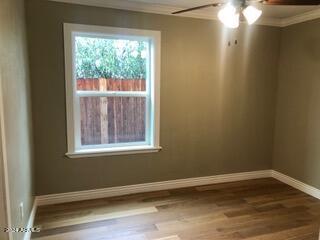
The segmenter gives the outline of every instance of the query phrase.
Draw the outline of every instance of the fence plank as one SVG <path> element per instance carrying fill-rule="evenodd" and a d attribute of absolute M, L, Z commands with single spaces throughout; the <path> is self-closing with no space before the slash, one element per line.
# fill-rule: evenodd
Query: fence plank
<path fill-rule="evenodd" d="M 102 144 L 111 143 L 130 142 L 145 141 L 145 107 L 146 102 L 144 97 L 85 97 L 80 99 L 81 119 L 81 141 L 83 145 Z M 143 79 L 114 79 L 94 78 L 92 79 L 77 79 L 77 89 L 85 91 L 93 90 L 102 91 L 144 91 L 146 88 L 146 81 Z"/>
<path fill-rule="evenodd" d="M 100 100 L 100 124 L 101 134 L 100 132 L 101 140 L 101 144 L 105 144 L 109 143 L 108 124 L 108 102 L 107 97 L 101 97 Z M 99 78 L 99 91 L 106 91 L 107 89 L 107 79 L 101 78 Z"/>

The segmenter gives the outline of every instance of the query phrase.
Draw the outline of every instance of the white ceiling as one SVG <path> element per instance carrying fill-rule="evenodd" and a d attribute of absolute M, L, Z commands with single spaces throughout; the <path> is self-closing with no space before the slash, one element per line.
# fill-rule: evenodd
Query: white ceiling
<path fill-rule="evenodd" d="M 171 15 L 172 12 L 183 9 L 212 3 L 222 2 L 226 2 L 229 0 L 155 0 L 48 0 L 51 1 L 64 2 L 68 3 L 79 4 L 102 7 L 112 8 L 154 13 Z M 320 5 L 316 6 L 269 6 L 258 3 L 254 4 L 264 12 L 257 24 L 284 27 L 289 25 L 314 19 L 320 18 Z M 179 14 L 181 16 L 211 19 L 217 19 L 217 13 L 219 9 L 218 7 L 210 7 L 210 8 Z"/>
<path fill-rule="evenodd" d="M 254 4 L 258 7 L 263 10 L 264 17 L 269 18 L 286 18 L 290 17 L 310 11 L 319 8 L 319 6 L 268 6 L 261 4 Z M 187 8 L 218 2 L 222 1 L 210 0 L 192 0 L 194 1 L 188 0 L 127 0 L 133 2 L 141 2 L 147 4 L 151 4 L 164 5 L 176 8 Z M 205 11 L 208 12 L 217 12 L 217 8 L 212 7 L 205 10 L 200 10 L 194 11 L 200 13 Z M 225 0 L 221 2 L 226 2 Z M 122 0 L 117 0 L 120 1 Z"/>

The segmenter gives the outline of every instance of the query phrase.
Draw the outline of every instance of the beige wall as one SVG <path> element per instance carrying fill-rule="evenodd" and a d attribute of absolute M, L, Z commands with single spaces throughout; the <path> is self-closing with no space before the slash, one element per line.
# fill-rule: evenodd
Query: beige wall
<path fill-rule="evenodd" d="M 17 227 L 25 226 L 29 216 L 33 201 L 32 174 L 31 168 L 32 160 L 31 116 L 29 96 L 28 62 L 27 58 L 25 26 L 24 0 L 0 0 L 0 66 L 1 82 L 3 91 L 2 94 L 4 109 L 4 119 L 6 148 L 9 176 L 10 199 L 12 220 L 12 226 Z M 21 201 L 25 204 L 24 217 L 21 222 L 19 215 L 19 205 Z M 14 239 L 21 239 L 22 234 L 15 234 Z"/>
<path fill-rule="evenodd" d="M 311 21 L 291 26 L 284 29 L 281 34 L 281 48 L 279 66 L 279 83 L 277 97 L 277 104 L 276 125 L 274 151 L 273 167 L 277 170 L 306 183 L 316 187 L 320 189 L 320 93 L 320 19 Z"/>
<path fill-rule="evenodd" d="M 271 165 L 277 77 L 277 67 L 280 37 L 280 28 L 261 26 L 248 27 L 244 25 L 237 31 L 225 31 L 219 22 L 206 20 L 166 16 L 58 3 L 38 0 L 28 0 L 27 5 L 27 13 L 32 85 L 33 115 L 36 165 L 36 190 L 39 195 L 165 180 L 256 170 L 270 169 Z M 64 155 L 67 151 L 63 38 L 63 22 L 158 30 L 162 32 L 161 105 L 161 145 L 163 149 L 160 153 L 102 157 L 82 159 L 68 159 Z M 239 43 L 237 46 L 227 47 L 227 41 L 237 39 Z"/>

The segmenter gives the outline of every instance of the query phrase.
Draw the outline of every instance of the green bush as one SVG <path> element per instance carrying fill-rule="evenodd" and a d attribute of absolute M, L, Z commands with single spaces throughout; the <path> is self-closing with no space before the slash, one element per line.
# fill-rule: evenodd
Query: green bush
<path fill-rule="evenodd" d="M 143 41 L 122 40 L 85 37 L 76 37 L 76 47 L 75 51 L 76 57 L 76 78 L 98 78 L 103 77 L 103 78 L 126 79 L 146 79 L 146 61 L 148 50 L 148 43 Z"/>

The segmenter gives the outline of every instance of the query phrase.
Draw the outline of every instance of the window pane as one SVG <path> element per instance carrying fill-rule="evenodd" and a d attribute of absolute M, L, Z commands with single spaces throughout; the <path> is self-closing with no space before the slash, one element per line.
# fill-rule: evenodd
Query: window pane
<path fill-rule="evenodd" d="M 118 143 L 124 143 L 143 142 L 147 139 L 145 137 L 146 101 L 145 97 L 81 97 L 80 100 L 81 124 L 81 145 L 94 145 Z"/>
<path fill-rule="evenodd" d="M 76 36 L 75 39 L 75 55 L 77 90 L 86 91 L 86 90 L 105 91 L 145 91 L 146 89 L 147 62 L 149 58 L 148 42 L 146 41 L 131 40 L 100 38 Z"/>

